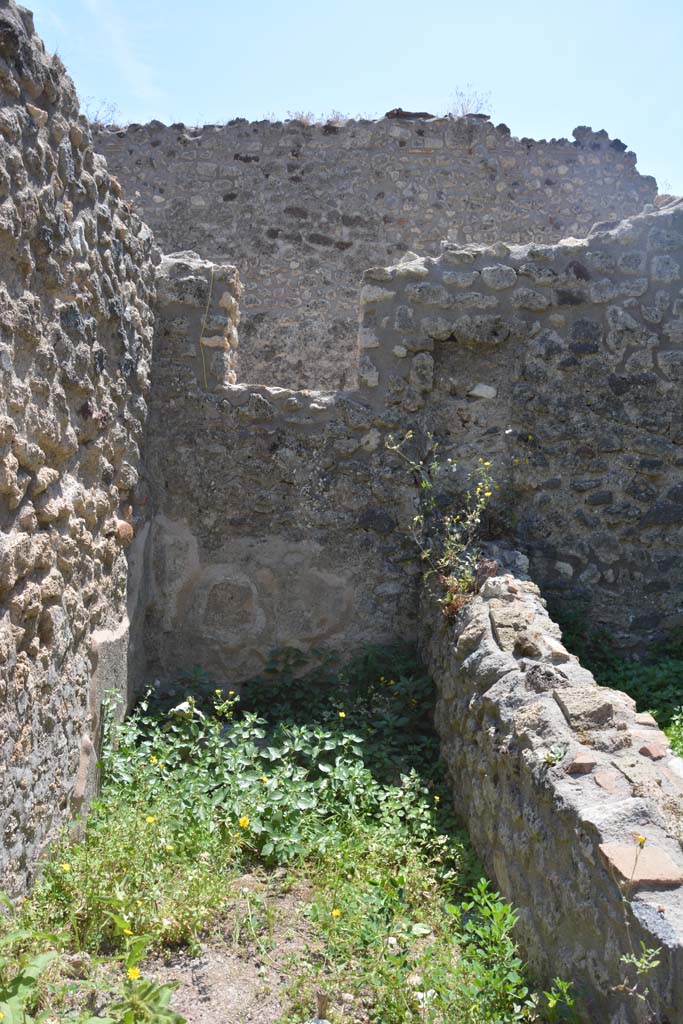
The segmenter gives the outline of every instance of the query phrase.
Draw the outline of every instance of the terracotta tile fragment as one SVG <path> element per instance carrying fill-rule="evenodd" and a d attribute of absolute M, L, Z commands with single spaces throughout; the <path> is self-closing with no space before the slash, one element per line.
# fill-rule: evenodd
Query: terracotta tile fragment
<path fill-rule="evenodd" d="M 639 753 L 653 760 L 659 760 L 665 757 L 669 752 L 668 745 L 661 740 L 656 739 L 647 742 L 639 747 Z"/>
<path fill-rule="evenodd" d="M 132 525 L 124 520 L 117 520 L 116 526 L 116 530 L 119 541 L 126 547 L 132 540 L 134 535 L 134 529 Z"/>
<path fill-rule="evenodd" d="M 596 784 L 610 794 L 615 794 L 619 793 L 625 778 L 620 772 L 609 769 L 600 769 L 595 773 L 594 780 Z"/>
<path fill-rule="evenodd" d="M 620 882 L 630 883 L 634 889 L 655 887 L 672 888 L 683 884 L 683 872 L 666 852 L 654 846 L 645 845 L 642 849 L 635 843 L 629 844 L 609 843 L 601 844 L 599 848 L 607 864 L 612 870 Z"/>
<path fill-rule="evenodd" d="M 569 763 L 566 769 L 567 773 L 571 775 L 586 774 L 590 773 L 596 766 L 597 762 L 594 756 L 589 751 L 579 751 Z"/>

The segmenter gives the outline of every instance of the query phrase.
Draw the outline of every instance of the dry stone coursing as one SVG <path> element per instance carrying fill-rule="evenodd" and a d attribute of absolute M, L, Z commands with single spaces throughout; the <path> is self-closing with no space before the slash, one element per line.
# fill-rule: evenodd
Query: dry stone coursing
<path fill-rule="evenodd" d="M 445 246 L 439 259 L 419 258 L 410 252 L 397 266 L 367 271 L 361 293 L 359 396 L 377 409 L 401 410 L 440 442 L 442 460 L 450 456 L 465 466 L 482 457 L 490 461 L 501 489 L 492 502 L 531 558 L 532 573 L 550 599 L 576 603 L 623 645 L 651 639 L 683 623 L 683 203 L 676 200 L 660 211 L 650 211 L 615 225 L 600 225 L 585 239 L 567 239 L 555 245 Z"/>
<path fill-rule="evenodd" d="M 508 574 L 491 577 L 455 621 L 447 619 L 434 595 L 425 589 L 421 617 L 423 655 L 438 687 L 436 721 L 456 807 L 489 871 L 505 896 L 519 908 L 518 935 L 534 972 L 547 983 L 558 975 L 572 979 L 582 1020 L 630 1024 L 646 1019 L 639 999 L 615 988 L 625 981 L 637 981 L 620 957 L 641 951 L 640 943 L 659 950 L 659 966 L 646 976 L 652 1020 L 683 1022 L 683 761 L 671 755 L 666 738 L 649 715 L 636 713 L 634 702 L 624 694 L 600 686 L 562 645 L 558 627 L 550 620 L 535 583 Z"/>
<path fill-rule="evenodd" d="M 459 119 L 354 121 L 323 125 L 238 121 L 195 129 L 156 122 L 97 132 L 97 145 L 167 252 L 191 247 L 207 259 L 236 263 L 245 286 L 241 379 L 292 388 L 348 389 L 357 383 L 356 318 L 358 282 L 366 267 L 394 261 L 407 250 L 437 254 L 441 240 L 473 241 L 552 242 L 568 235 L 585 235 L 596 221 L 621 218 L 637 213 L 656 195 L 656 182 L 636 172 L 634 155 L 619 141 L 585 127 L 574 130 L 574 141 L 514 139 L 507 128 L 475 116 Z"/>
<path fill-rule="evenodd" d="M 0 3 L 0 547 L 0 888 L 18 891 L 31 876 L 44 843 L 69 814 L 82 809 L 95 783 L 100 704 L 105 687 L 125 694 L 129 635 L 126 549 L 136 529 L 137 514 L 131 507 L 139 475 L 140 449 L 149 390 L 154 280 L 152 235 L 121 196 L 120 187 L 92 147 L 88 123 L 79 115 L 75 92 L 58 58 L 48 57 L 34 32 L 31 15 L 6 0 Z"/>

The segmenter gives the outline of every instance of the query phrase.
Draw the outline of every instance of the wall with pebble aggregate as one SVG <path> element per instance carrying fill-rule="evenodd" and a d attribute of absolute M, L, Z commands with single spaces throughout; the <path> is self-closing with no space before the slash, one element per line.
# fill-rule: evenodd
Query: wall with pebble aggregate
<path fill-rule="evenodd" d="M 455 804 L 482 859 L 503 894 L 519 909 L 517 934 L 535 975 L 549 984 L 558 976 L 571 979 L 581 1021 L 638 1024 L 645 1019 L 680 1024 L 683 1020 L 683 761 L 670 753 L 667 740 L 649 714 L 637 714 L 633 701 L 623 693 L 601 687 L 562 645 L 558 628 L 549 618 L 537 587 L 523 575 L 527 560 L 504 551 L 501 562 L 487 561 L 489 578 L 455 620 L 446 618 L 436 598 L 425 589 L 422 611 L 423 655 L 438 687 L 436 720 Z M 642 982 L 621 957 L 641 953 L 641 945 L 658 951 L 658 964 Z M 622 988 L 637 985 L 650 991 L 646 1001 Z"/>
<path fill-rule="evenodd" d="M 438 445 L 438 458 L 453 471 L 437 479 L 437 488 L 456 503 L 479 459 L 489 461 L 497 486 L 490 503 L 494 528 L 523 543 L 543 592 L 565 610 L 574 604 L 623 646 L 652 642 L 680 624 L 683 605 L 679 565 L 683 524 L 683 418 L 676 369 L 683 351 L 679 330 L 683 255 L 683 204 L 679 201 L 615 225 L 599 225 L 588 238 L 549 245 L 445 246 L 441 257 L 424 259 L 409 253 L 398 266 L 367 270 L 361 292 L 359 388 L 356 392 L 311 392 L 235 383 L 239 282 L 236 271 L 184 253 L 165 258 L 159 270 L 159 308 L 149 464 L 153 480 L 153 600 L 146 627 L 148 652 L 160 670 L 197 663 L 225 678 L 255 672 L 275 646 L 359 646 L 373 634 L 384 639 L 415 636 L 418 568 L 405 533 L 416 510 L 416 489 L 402 462 L 386 448 L 387 439 L 415 431 L 412 453 L 417 459 Z M 201 353 L 205 333 L 220 343 Z"/>
<path fill-rule="evenodd" d="M 499 487 L 492 504 L 531 558 L 532 574 L 549 598 L 566 607 L 572 603 L 623 645 L 649 641 L 683 624 L 683 200 L 674 200 L 661 210 L 647 212 L 620 223 L 598 225 L 586 239 L 567 239 L 556 245 L 445 246 L 439 258 L 420 258 L 410 253 L 397 266 L 367 271 L 361 292 L 360 397 L 378 409 L 401 410 L 439 441 L 442 459 L 452 457 L 463 469 L 481 457 L 490 460 Z"/>
<path fill-rule="evenodd" d="M 244 285 L 241 380 L 295 388 L 349 389 L 357 383 L 356 321 L 358 284 L 365 267 L 393 262 L 407 250 L 436 255 L 441 240 L 543 242 L 587 233 L 596 221 L 622 218 L 640 211 L 656 195 L 656 182 L 636 172 L 636 157 L 619 140 L 581 126 L 570 140 L 537 141 L 513 138 L 505 125 L 495 127 L 479 115 L 458 119 L 351 121 L 343 124 L 249 123 L 239 120 L 226 125 L 195 128 L 157 123 L 96 132 L 96 145 L 166 252 L 191 248 L 207 259 L 237 264 Z"/>
<path fill-rule="evenodd" d="M 103 690 L 115 689 L 125 698 L 130 631 L 127 610 L 127 549 L 140 517 L 133 504 L 139 476 L 140 450 L 149 391 L 155 256 L 151 234 L 121 196 L 121 189 L 93 150 L 88 122 L 78 115 L 77 98 L 58 58 L 49 58 L 34 33 L 31 14 L 6 0 L 0 3 L 0 621 L 0 888 L 16 893 L 31 878 L 44 845 L 69 815 L 84 809 L 95 782 Z"/>

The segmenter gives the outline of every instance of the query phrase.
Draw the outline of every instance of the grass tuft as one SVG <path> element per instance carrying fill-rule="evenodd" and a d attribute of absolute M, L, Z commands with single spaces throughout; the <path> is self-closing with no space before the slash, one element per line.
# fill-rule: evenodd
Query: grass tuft
<path fill-rule="evenodd" d="M 451 814 L 432 723 L 433 685 L 409 652 L 373 650 L 341 670 L 328 658 L 309 671 L 299 651 L 282 651 L 242 693 L 216 689 L 201 672 L 143 700 L 126 722 L 109 728 L 102 759 L 102 791 L 87 820 L 83 841 L 73 844 L 66 835 L 55 845 L 35 890 L 20 908 L 10 903 L 0 925 L 0 1012 L 7 1021 L 60 1020 L 122 1024 L 183 1021 L 169 1008 L 173 987 L 148 976 L 146 956 L 180 946 L 195 951 L 213 935 L 243 934 L 267 947 L 273 933 L 272 908 L 250 895 L 247 916 L 236 917 L 236 885 L 245 872 L 266 872 L 271 887 L 306 889 L 307 944 L 288 968 L 286 1024 L 308 1021 L 321 998 L 331 1021 L 346 1019 L 349 1004 L 359 1024 L 399 1024 L 462 1020 L 485 1024 L 539 1021 L 543 998 L 532 992 L 514 941 L 515 912 L 488 886 L 466 837 Z M 564 1002 L 553 989 L 552 1020 L 562 1019 L 558 1006 L 572 1004 L 564 988 Z"/>

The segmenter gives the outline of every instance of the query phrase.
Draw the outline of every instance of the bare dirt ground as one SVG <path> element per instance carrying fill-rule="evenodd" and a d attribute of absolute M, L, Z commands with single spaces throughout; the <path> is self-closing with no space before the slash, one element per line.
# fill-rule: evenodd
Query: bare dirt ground
<path fill-rule="evenodd" d="M 148 961 L 144 972 L 161 982 L 180 982 L 170 1005 L 191 1024 L 277 1024 L 289 1007 L 286 989 L 296 969 L 297 959 L 314 955 L 316 944 L 303 913 L 310 890 L 301 882 L 289 890 L 278 890 L 273 878 L 248 875 L 234 883 L 235 901 L 226 918 L 215 927 L 210 938 L 202 942 L 199 956 L 192 956 L 184 951 Z M 315 1008 L 312 1004 L 308 1016 L 313 1019 Z"/>

